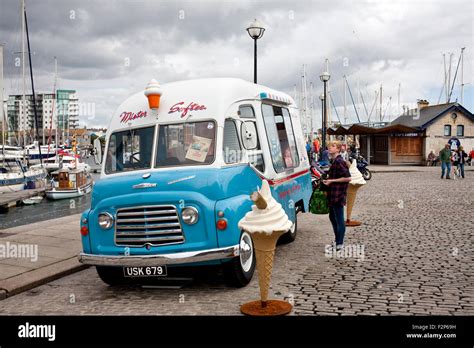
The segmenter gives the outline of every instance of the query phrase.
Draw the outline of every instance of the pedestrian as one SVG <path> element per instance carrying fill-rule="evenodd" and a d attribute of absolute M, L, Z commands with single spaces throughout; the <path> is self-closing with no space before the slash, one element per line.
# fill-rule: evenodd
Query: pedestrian
<path fill-rule="evenodd" d="M 328 194 L 329 216 L 335 236 L 335 240 L 336 250 L 341 250 L 343 246 L 345 231 L 344 207 L 346 203 L 348 185 L 351 179 L 349 169 L 345 161 L 340 154 L 342 145 L 340 141 L 331 141 L 328 145 L 328 152 L 332 160 L 332 164 L 329 170 L 328 180 L 323 180 L 323 183 L 329 187 Z"/>
<path fill-rule="evenodd" d="M 330 154 L 328 150 L 328 148 L 327 148 L 322 151 L 320 163 L 323 166 L 329 165 L 330 163 Z"/>
<path fill-rule="evenodd" d="M 320 144 L 318 138 L 314 138 L 313 140 L 313 144 L 314 152 L 319 153 L 320 149 Z"/>
<path fill-rule="evenodd" d="M 453 179 L 455 179 L 457 175 L 458 176 L 459 176 L 458 163 L 458 154 L 457 149 L 455 150 L 451 150 L 451 160 L 453 167 Z"/>
<path fill-rule="evenodd" d="M 474 158 L 474 148 L 473 148 L 470 153 L 469 156 L 470 162 L 470 166 L 474 165 L 473 164 Z"/>
<path fill-rule="evenodd" d="M 341 155 L 346 162 L 349 160 L 349 155 L 347 149 L 347 144 L 342 144 L 341 153 Z"/>
<path fill-rule="evenodd" d="M 462 178 L 464 178 L 465 177 L 464 172 L 464 166 L 466 162 L 466 158 L 468 157 L 467 153 L 464 151 L 462 146 L 460 146 L 457 152 L 458 167 L 458 171 L 459 171 Z"/>
<path fill-rule="evenodd" d="M 308 139 L 306 142 L 306 149 L 309 161 L 311 164 L 311 147 L 310 142 Z"/>
<path fill-rule="evenodd" d="M 442 172 L 441 175 L 441 179 L 443 179 L 446 171 L 446 179 L 450 179 L 451 165 L 451 154 L 450 145 L 446 144 L 444 149 L 442 149 L 439 153 L 439 159 L 441 163 Z"/>
<path fill-rule="evenodd" d="M 438 159 L 433 150 L 431 150 L 427 158 L 427 162 L 428 166 L 436 166 L 436 163 Z"/>

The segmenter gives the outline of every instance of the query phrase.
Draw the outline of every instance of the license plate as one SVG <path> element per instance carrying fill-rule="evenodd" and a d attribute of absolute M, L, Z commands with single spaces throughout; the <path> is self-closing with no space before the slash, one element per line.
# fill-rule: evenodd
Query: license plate
<path fill-rule="evenodd" d="M 167 271 L 166 266 L 138 266 L 134 267 L 123 267 L 124 276 L 127 277 L 162 277 L 167 275 Z"/>

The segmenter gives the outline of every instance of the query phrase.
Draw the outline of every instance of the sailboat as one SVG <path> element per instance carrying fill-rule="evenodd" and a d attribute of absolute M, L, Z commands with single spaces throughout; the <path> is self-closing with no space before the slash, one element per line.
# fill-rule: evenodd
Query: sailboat
<path fill-rule="evenodd" d="M 91 192 L 92 190 L 93 180 L 90 174 L 84 169 L 62 169 L 51 173 L 52 179 L 51 183 L 52 185 L 51 189 L 46 190 L 46 197 L 53 200 L 74 198 L 82 196 Z"/>
<path fill-rule="evenodd" d="M 7 153 L 5 150 L 5 134 L 4 129 L 2 129 L 2 152 L 0 167 L 0 192 L 4 192 L 19 191 L 25 189 L 40 187 L 45 185 L 46 172 L 44 168 L 29 168 L 19 159 L 18 155 L 19 153 Z M 2 128 L 6 121 L 6 117 L 4 116 L 3 95 L 3 46 L 0 46 L 0 100 L 2 104 L 0 110 L 0 114 L 2 121 Z M 21 8 L 22 18 L 26 26 L 26 14 L 23 0 Z M 33 98 L 35 94 L 32 73 L 31 71 L 32 90 Z M 34 101 L 35 119 L 37 122 L 36 113 L 36 104 Z M 31 54 L 29 54 L 30 64 L 30 72 L 31 70 Z M 26 27 L 26 33 L 28 39 L 27 25 Z M 24 38 L 22 30 L 22 39 Z M 28 41 L 28 49 L 29 47 L 29 39 Z M 24 56 L 24 48 L 22 53 Z M 24 39 L 23 42 L 23 49 L 24 47 Z M 24 68 L 23 70 L 23 77 L 24 75 Z M 12 150 L 15 152 L 17 149 Z M 39 151 L 41 154 L 41 149 Z"/>

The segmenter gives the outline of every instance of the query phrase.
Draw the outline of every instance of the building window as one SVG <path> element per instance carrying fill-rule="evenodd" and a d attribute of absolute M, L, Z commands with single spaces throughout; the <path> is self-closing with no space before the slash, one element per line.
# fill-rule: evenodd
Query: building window
<path fill-rule="evenodd" d="M 462 125 L 458 125 L 457 128 L 457 136 L 464 136 L 464 126 Z"/>
<path fill-rule="evenodd" d="M 451 136 L 451 125 L 445 125 L 444 128 L 444 136 Z"/>

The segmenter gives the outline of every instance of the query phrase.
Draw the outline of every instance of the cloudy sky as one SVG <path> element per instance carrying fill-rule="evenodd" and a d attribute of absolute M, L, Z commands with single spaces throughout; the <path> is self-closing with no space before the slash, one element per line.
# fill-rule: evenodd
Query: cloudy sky
<path fill-rule="evenodd" d="M 383 112 L 386 120 L 395 118 L 398 111 L 398 87 L 401 83 L 401 104 L 413 106 L 417 99 L 426 99 L 432 104 L 438 103 L 444 80 L 443 54 L 452 54 L 452 78 L 455 72 L 462 46 L 466 47 L 464 57 L 464 106 L 474 112 L 474 53 L 474 8 L 472 0 L 402 0 L 282 1 L 208 0 L 186 1 L 146 0 L 26 0 L 36 91 L 52 92 L 54 75 L 54 55 L 58 60 L 58 88 L 77 90 L 82 108 L 81 125 L 107 126 L 112 113 L 127 96 L 143 89 L 152 77 L 163 83 L 185 79 L 209 77 L 236 77 L 253 80 L 253 43 L 244 28 L 256 17 L 267 27 L 263 38 L 258 41 L 259 83 L 284 91 L 294 96 L 295 84 L 301 90 L 302 66 L 306 63 L 307 81 L 314 83 L 315 117 L 318 121 L 321 111 L 318 97 L 323 89 L 318 75 L 325 69 L 325 58 L 329 59 L 331 93 L 339 114 L 343 118 L 343 75 L 347 76 L 361 121 L 367 120 L 360 92 L 370 113 L 376 92 L 383 85 Z M 21 93 L 21 67 L 15 65 L 21 46 L 20 0 L 0 0 L 0 43 L 5 43 L 5 94 Z M 347 122 L 357 121 L 353 106 L 347 91 Z M 450 100 L 460 100 L 460 68 Z M 376 119 L 374 110 L 371 120 Z"/>

